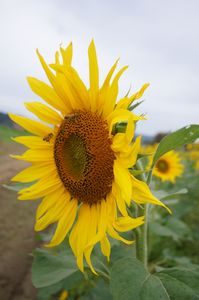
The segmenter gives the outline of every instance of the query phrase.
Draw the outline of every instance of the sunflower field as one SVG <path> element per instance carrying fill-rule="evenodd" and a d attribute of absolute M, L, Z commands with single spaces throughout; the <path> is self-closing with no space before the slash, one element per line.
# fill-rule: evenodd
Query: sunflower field
<path fill-rule="evenodd" d="M 37 247 L 32 252 L 32 281 L 37 290 L 36 300 L 101 300 L 194 300 L 199 299 L 199 232 L 199 143 L 199 125 L 192 124 L 166 135 L 158 142 L 151 144 L 142 143 L 142 137 L 136 133 L 137 122 L 147 122 L 147 116 L 136 113 L 136 107 L 141 107 L 142 97 L 149 84 L 145 83 L 139 91 L 119 97 L 119 80 L 128 66 L 118 68 L 118 60 L 113 64 L 101 85 L 99 81 L 100 69 L 93 39 L 88 47 L 89 77 L 89 88 L 85 84 L 72 64 L 73 50 L 72 43 L 55 54 L 55 62 L 48 64 L 37 49 L 37 55 L 49 83 L 33 77 L 28 77 L 28 82 L 33 92 L 45 102 L 26 102 L 25 106 L 38 120 L 9 113 L 10 119 L 24 129 L 23 135 L 11 137 L 16 142 L 28 148 L 22 155 L 12 155 L 13 159 L 25 162 L 29 165 L 11 179 L 12 184 L 4 184 L 4 188 L 16 191 L 18 200 L 30 202 L 38 200 L 34 229 L 36 233 Z M 15 209 L 20 209 L 20 202 Z"/>

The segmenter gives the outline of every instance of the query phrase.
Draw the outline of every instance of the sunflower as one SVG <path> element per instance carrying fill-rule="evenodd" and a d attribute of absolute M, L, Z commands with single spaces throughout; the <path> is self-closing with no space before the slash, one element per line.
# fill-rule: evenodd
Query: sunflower
<path fill-rule="evenodd" d="M 59 296 L 58 300 L 66 300 L 67 299 L 69 294 L 67 290 L 63 290 Z"/>
<path fill-rule="evenodd" d="M 129 206 L 132 200 L 139 204 L 148 203 L 164 206 L 161 202 L 152 195 L 147 185 L 132 176 L 129 170 L 136 162 L 142 137 L 138 137 L 133 141 L 135 123 L 144 117 L 137 116 L 128 110 L 129 105 L 135 100 L 141 97 L 148 85 L 147 83 L 135 94 L 123 98 L 116 102 L 118 95 L 118 81 L 127 67 L 120 68 L 112 80 L 118 61 L 112 66 L 102 85 L 99 88 L 99 74 L 97 56 L 93 40 L 88 49 L 90 85 L 88 89 L 72 66 L 72 43 L 65 49 L 61 47 L 60 52 L 55 54 L 55 63 L 48 65 L 37 49 L 38 57 L 50 83 L 49 85 L 33 77 L 28 77 L 30 88 L 50 106 L 37 102 L 25 103 L 26 108 L 46 124 L 20 116 L 10 114 L 10 118 L 34 135 L 13 138 L 17 142 L 30 148 L 25 153 L 14 158 L 30 162 L 32 165 L 14 177 L 12 181 L 25 182 L 32 182 L 32 185 L 20 190 L 18 200 L 42 199 L 36 214 L 35 231 L 41 231 L 54 222 L 57 226 L 51 241 L 45 246 L 50 247 L 59 245 L 69 233 L 69 243 L 76 258 L 79 269 L 84 272 L 84 257 L 91 270 L 95 273 L 91 260 L 91 254 L 95 244 L 100 243 L 102 253 L 109 259 L 110 255 L 110 248 L 109 236 L 127 244 L 133 243 L 118 234 L 127 231 L 142 225 L 144 221 L 143 217 L 133 218 L 128 215 L 127 206 Z M 119 122 L 126 122 L 126 131 L 122 133 L 114 131 L 115 126 Z"/>
<path fill-rule="evenodd" d="M 163 181 L 170 181 L 173 183 L 175 183 L 177 177 L 181 176 L 184 170 L 184 167 L 181 161 L 180 155 L 175 151 L 169 151 L 160 158 L 157 162 L 153 170 L 153 175 L 157 176 L 158 177 Z"/>
<path fill-rule="evenodd" d="M 195 164 L 195 169 L 198 170 L 199 170 L 199 160 L 197 160 Z"/>

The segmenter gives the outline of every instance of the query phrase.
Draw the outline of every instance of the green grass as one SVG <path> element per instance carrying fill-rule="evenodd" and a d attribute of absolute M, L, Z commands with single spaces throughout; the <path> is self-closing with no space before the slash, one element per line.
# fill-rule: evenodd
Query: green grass
<path fill-rule="evenodd" d="M 20 130 L 12 128 L 5 126 L 1 125 L 3 126 L 0 126 L 0 141 L 3 142 L 12 142 L 11 137 L 14 137 L 23 135 L 27 135 L 27 132 L 23 130 Z"/>

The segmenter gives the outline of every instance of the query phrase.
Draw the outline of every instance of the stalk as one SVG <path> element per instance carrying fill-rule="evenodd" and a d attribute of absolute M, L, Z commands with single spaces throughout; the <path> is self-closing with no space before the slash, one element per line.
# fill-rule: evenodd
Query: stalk
<path fill-rule="evenodd" d="M 138 216 L 143 215 L 144 215 L 145 221 L 143 225 L 136 231 L 136 253 L 137 257 L 143 264 L 146 269 L 147 269 L 148 265 L 148 220 L 149 204 L 145 204 L 144 207 L 145 208 L 138 207 Z M 150 184 L 151 176 L 151 172 L 149 172 L 147 179 L 147 181 L 143 173 L 139 175 L 141 181 L 147 182 L 148 186 Z M 143 170 L 142 165 L 139 161 L 137 161 L 136 166 L 137 169 L 142 170 Z"/>

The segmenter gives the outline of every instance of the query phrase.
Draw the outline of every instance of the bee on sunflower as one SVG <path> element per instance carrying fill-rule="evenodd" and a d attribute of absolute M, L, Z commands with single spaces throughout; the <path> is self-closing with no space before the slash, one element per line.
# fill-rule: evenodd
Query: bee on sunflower
<path fill-rule="evenodd" d="M 141 142 L 140 136 L 133 141 L 134 135 L 135 123 L 144 118 L 134 114 L 128 110 L 129 105 L 135 100 L 141 97 L 148 85 L 147 83 L 134 95 L 124 97 L 118 101 L 118 82 L 127 67 L 121 68 L 112 80 L 118 61 L 112 66 L 102 85 L 99 87 L 99 73 L 97 57 L 93 40 L 88 48 L 90 84 L 88 89 L 72 66 L 72 56 L 73 50 L 72 43 L 65 49 L 61 47 L 60 52 L 55 54 L 55 63 L 48 65 L 37 50 L 38 57 L 50 83 L 49 85 L 33 77 L 28 77 L 28 82 L 32 90 L 50 106 L 39 102 L 25 103 L 26 108 L 38 117 L 42 122 L 10 114 L 10 118 L 33 135 L 14 138 L 16 142 L 23 144 L 29 148 L 23 155 L 12 157 L 30 162 L 32 165 L 15 176 L 12 180 L 20 182 L 33 182 L 31 186 L 19 190 L 19 200 L 43 199 L 37 208 L 35 230 L 41 231 L 51 224 L 58 223 L 51 241 L 45 246 L 50 247 L 59 245 L 69 233 L 69 243 L 76 258 L 79 269 L 84 272 L 84 257 L 91 270 L 95 273 L 91 260 L 91 254 L 95 244 L 100 243 L 102 253 L 109 259 L 111 250 L 109 236 L 128 244 L 133 243 L 118 234 L 138 227 L 144 223 L 144 217 L 131 218 L 128 213 L 127 207 L 133 201 L 140 204 L 147 203 L 164 206 L 164 204 L 151 194 L 148 186 L 143 182 L 137 179 L 130 173 L 129 168 L 135 165 Z M 126 122 L 126 132 L 114 132 L 115 125 L 120 122 Z M 61 54 L 62 62 L 59 56 Z"/>

